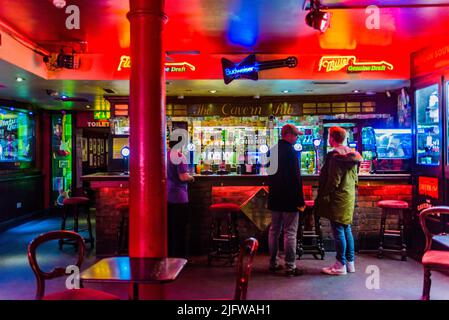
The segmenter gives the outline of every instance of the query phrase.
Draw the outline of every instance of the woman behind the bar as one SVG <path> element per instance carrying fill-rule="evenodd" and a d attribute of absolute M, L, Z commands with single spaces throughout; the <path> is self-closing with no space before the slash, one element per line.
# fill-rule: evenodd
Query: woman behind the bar
<path fill-rule="evenodd" d="M 167 196 L 168 204 L 167 208 L 168 218 L 168 256 L 173 257 L 180 257 L 187 258 L 188 236 L 188 232 L 189 218 L 190 214 L 188 200 L 188 183 L 194 181 L 194 177 L 188 173 L 187 159 L 181 152 L 182 143 L 178 141 L 170 141 L 167 157 Z"/>
<path fill-rule="evenodd" d="M 340 127 L 331 127 L 329 133 L 329 144 L 334 149 L 326 155 L 325 162 L 322 168 L 319 180 L 318 194 L 315 203 L 315 213 L 330 220 L 336 247 L 336 262 L 331 266 L 322 269 L 322 272 L 331 275 L 345 275 L 349 272 L 355 272 L 354 257 L 354 242 L 351 227 L 353 217 L 355 202 L 355 191 L 358 180 L 357 168 L 362 159 L 361 155 L 357 152 L 352 151 L 349 147 L 342 145 L 346 137 L 346 130 Z"/>

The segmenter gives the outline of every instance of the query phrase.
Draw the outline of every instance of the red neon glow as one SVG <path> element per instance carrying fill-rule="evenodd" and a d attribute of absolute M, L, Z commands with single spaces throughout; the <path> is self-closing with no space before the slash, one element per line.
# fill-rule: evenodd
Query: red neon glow
<path fill-rule="evenodd" d="M 418 186 L 418 190 L 420 195 L 429 196 L 436 199 L 438 198 L 439 189 L 438 186 L 438 178 L 424 177 L 419 177 Z"/>

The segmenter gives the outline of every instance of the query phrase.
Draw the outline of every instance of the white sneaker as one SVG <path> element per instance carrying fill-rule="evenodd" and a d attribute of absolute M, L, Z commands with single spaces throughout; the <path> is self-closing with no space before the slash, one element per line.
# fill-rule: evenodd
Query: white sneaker
<path fill-rule="evenodd" d="M 346 265 L 347 269 L 347 272 L 350 273 L 354 273 L 355 271 L 355 266 L 354 261 L 350 262 L 348 260 Z"/>
<path fill-rule="evenodd" d="M 347 274 L 347 270 L 345 265 L 343 265 L 338 261 L 336 261 L 334 265 L 322 269 L 322 272 L 331 275 L 345 275 Z"/>

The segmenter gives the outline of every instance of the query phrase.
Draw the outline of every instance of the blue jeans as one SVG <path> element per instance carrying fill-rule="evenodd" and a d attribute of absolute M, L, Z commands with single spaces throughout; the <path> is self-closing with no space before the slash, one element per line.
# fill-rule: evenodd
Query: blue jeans
<path fill-rule="evenodd" d="M 299 216 L 298 212 L 285 212 L 271 211 L 272 220 L 269 232 L 269 242 L 270 262 L 270 266 L 274 267 L 278 265 L 279 238 L 282 228 L 284 229 L 284 240 L 285 262 L 286 268 L 291 269 L 296 269 L 296 254 L 297 240 L 298 220 Z"/>
<path fill-rule="evenodd" d="M 342 265 L 346 265 L 346 262 L 354 262 L 354 241 L 350 225 L 345 225 L 335 222 L 331 221 L 331 225 L 335 241 L 336 254 L 336 258 Z"/>

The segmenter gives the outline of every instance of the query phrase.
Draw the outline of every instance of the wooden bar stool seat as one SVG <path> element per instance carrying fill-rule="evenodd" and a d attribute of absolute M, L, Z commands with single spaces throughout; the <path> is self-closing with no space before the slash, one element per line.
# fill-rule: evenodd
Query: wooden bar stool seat
<path fill-rule="evenodd" d="M 378 258 L 382 258 L 385 252 L 390 252 L 397 253 L 401 254 L 401 259 L 406 262 L 407 256 L 407 252 L 405 232 L 404 219 L 404 211 L 409 209 L 409 206 L 407 202 L 399 200 L 382 200 L 377 203 L 377 207 L 382 208 L 381 224 L 379 240 Z M 397 213 L 399 217 L 399 222 L 398 220 L 399 228 L 397 229 L 386 229 L 386 220 L 389 213 Z M 394 245 L 387 248 L 385 245 L 385 237 L 394 237 L 399 238 L 400 245 Z"/>
<path fill-rule="evenodd" d="M 306 200 L 305 203 L 306 208 L 303 213 L 300 213 L 299 220 L 299 224 L 297 242 L 297 254 L 299 259 L 305 254 L 312 254 L 316 260 L 320 255 L 320 259 L 324 260 L 325 254 L 321 228 L 320 219 L 317 215 L 315 215 L 313 210 L 314 206 L 314 200 Z M 306 230 L 306 224 L 309 225 L 311 230 Z M 310 221 L 313 219 L 313 222 Z"/>
<path fill-rule="evenodd" d="M 240 211 L 240 206 L 232 203 L 222 203 L 218 204 L 214 204 L 209 207 L 209 211 L 212 217 L 212 221 L 210 229 L 208 263 L 210 266 L 213 259 L 227 259 L 232 265 L 239 252 L 239 234 L 237 225 L 238 215 Z"/>
<path fill-rule="evenodd" d="M 91 248 L 95 247 L 94 246 L 94 238 L 93 234 L 91 217 L 89 208 L 89 204 L 90 200 L 86 197 L 73 197 L 64 199 L 63 204 L 63 215 L 62 219 L 61 230 L 67 230 L 66 227 L 67 218 L 70 212 L 73 214 L 73 232 L 78 233 L 86 230 L 79 230 L 79 212 L 81 208 L 86 213 L 87 225 L 87 229 L 89 236 L 88 238 L 84 238 L 84 241 L 91 244 Z M 69 241 L 62 238 L 59 242 L 59 247 L 61 250 L 64 244 L 77 245 L 73 241 Z"/>

